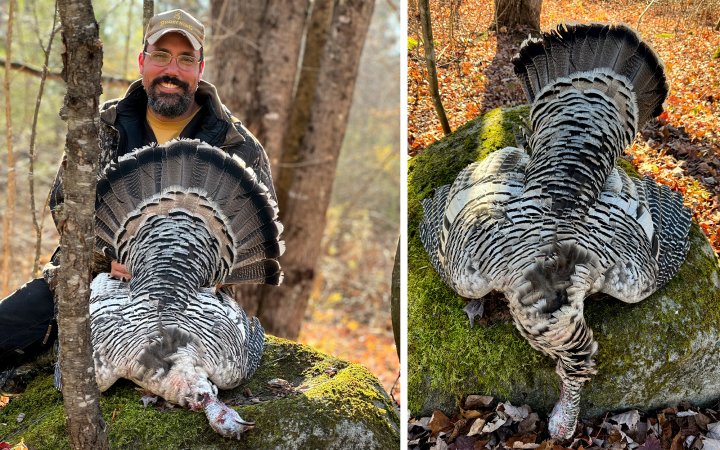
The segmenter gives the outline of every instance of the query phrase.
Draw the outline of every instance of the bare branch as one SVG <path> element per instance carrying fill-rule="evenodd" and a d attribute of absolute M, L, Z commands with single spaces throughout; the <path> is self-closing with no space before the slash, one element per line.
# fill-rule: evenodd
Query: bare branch
<path fill-rule="evenodd" d="M 11 67 L 9 63 L 5 62 L 4 86 L 6 125 L 7 169 L 8 173 L 7 178 L 7 201 L 3 219 L 3 237 L 2 241 L 3 257 L 2 292 L 3 296 L 8 293 L 9 289 L 11 270 L 10 271 L 11 253 L 11 240 L 15 211 L 16 181 L 15 162 L 13 148 L 13 138 L 11 104 L 12 103 L 10 89 Z M 6 52 L 9 58 L 11 58 L 15 5 L 15 0 L 9 0 L 7 29 L 6 40 Z"/>
<path fill-rule="evenodd" d="M 42 78 L 44 69 L 23 63 L 17 62 L 11 62 L 10 65 L 13 70 L 26 74 Z M 107 87 L 112 87 L 127 88 L 134 80 L 127 79 L 113 76 L 103 75 L 101 79 L 102 83 Z M 57 81 L 64 81 L 60 72 L 52 72 L 48 70 L 46 79 Z M 6 65 L 7 65 L 6 59 L 0 58 L 0 63 Z"/>
<path fill-rule="evenodd" d="M 29 162 L 28 179 L 30 199 L 30 208 L 33 225 L 36 235 L 35 252 L 32 273 L 33 278 L 38 277 L 42 238 L 41 222 L 38 220 L 35 201 L 34 176 L 35 148 L 35 143 L 37 132 L 37 123 L 46 80 L 48 72 L 48 65 L 53 41 L 56 34 L 59 30 L 56 26 L 58 17 L 56 4 L 51 32 L 48 41 L 47 48 L 42 48 L 45 56 L 43 68 L 33 116 L 33 120 L 31 130 L 29 154 Z"/>
<path fill-rule="evenodd" d="M 451 133 L 451 129 L 444 109 L 439 91 L 436 64 L 430 13 L 428 0 L 419 0 L 418 4 L 419 8 L 426 64 L 428 75 L 428 81 L 434 106 L 445 135 Z"/>
<path fill-rule="evenodd" d="M 635 29 L 636 28 L 639 32 L 640 28 L 640 24 L 643 17 L 650 8 L 656 1 L 657 0 L 651 0 L 643 11 L 638 18 Z"/>

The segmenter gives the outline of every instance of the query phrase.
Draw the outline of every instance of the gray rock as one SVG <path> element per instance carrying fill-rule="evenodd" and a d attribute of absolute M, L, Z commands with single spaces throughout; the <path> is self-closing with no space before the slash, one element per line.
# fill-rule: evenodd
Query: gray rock
<path fill-rule="evenodd" d="M 487 324 L 470 329 L 466 314 L 462 310 L 466 301 L 447 288 L 433 270 L 419 239 L 418 224 L 422 214 L 420 200 L 430 195 L 434 188 L 451 182 L 463 167 L 497 149 L 514 143 L 514 136 L 527 113 L 527 106 L 505 110 L 494 110 L 464 126 L 418 155 L 410 162 L 408 183 L 409 269 L 408 292 L 408 407 L 413 415 L 428 415 L 437 408 L 450 415 L 468 394 L 491 395 L 514 404 L 526 403 L 542 413 L 548 413 L 559 396 L 559 382 L 551 359 L 532 349 L 515 329 L 507 314 Z M 692 225 L 690 254 L 678 274 L 664 289 L 638 304 L 629 305 L 608 297 L 596 297 L 586 300 L 586 317 L 599 344 L 597 359 L 598 374 L 584 387 L 581 416 L 592 416 L 604 411 L 630 408 L 649 409 L 675 405 L 683 399 L 702 406 L 720 397 L 720 267 L 707 239 L 697 226 Z M 618 162 L 632 175 L 637 173 L 621 158 Z"/>
<path fill-rule="evenodd" d="M 111 448 L 164 449 L 337 449 L 384 449 L 399 448 L 399 418 L 392 402 L 375 377 L 363 367 L 322 354 L 307 346 L 268 336 L 264 355 L 259 369 L 248 382 L 233 390 L 221 392 L 220 398 L 237 409 L 244 419 L 256 421 L 256 428 L 245 433 L 240 441 L 223 438 L 211 429 L 204 414 L 178 407 L 154 406 L 142 407 L 141 394 L 131 382 L 119 382 L 101 396 L 101 408 L 107 425 Z M 23 439 L 28 448 L 41 449 L 70 448 L 66 434 L 62 397 L 52 386 L 52 375 L 43 372 L 30 383 L 24 393 L 12 399 L 9 405 L 0 409 L 0 441 L 16 443 Z M 14 419 L 22 412 L 26 419 L 19 423 Z M 278 381 L 267 383 L 275 379 L 286 380 L 290 385 Z"/>

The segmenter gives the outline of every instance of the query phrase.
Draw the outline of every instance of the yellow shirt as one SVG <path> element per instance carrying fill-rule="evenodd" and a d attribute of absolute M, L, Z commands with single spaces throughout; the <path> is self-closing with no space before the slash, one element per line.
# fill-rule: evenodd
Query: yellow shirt
<path fill-rule="evenodd" d="M 199 111 L 199 107 L 192 115 L 183 119 L 162 119 L 153 114 L 148 107 L 146 118 L 157 140 L 157 143 L 161 145 L 172 139 L 177 138 L 185 127 Z"/>

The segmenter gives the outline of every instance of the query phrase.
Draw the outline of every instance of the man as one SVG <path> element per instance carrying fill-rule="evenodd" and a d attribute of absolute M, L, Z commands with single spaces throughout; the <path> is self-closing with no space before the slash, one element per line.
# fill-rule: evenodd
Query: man
<path fill-rule="evenodd" d="M 137 58 L 142 79 L 131 84 L 123 98 L 109 101 L 101 106 L 100 117 L 99 142 L 101 149 L 99 170 L 113 160 L 135 149 L 154 143 L 162 144 L 177 137 L 198 139 L 242 157 L 275 197 L 268 159 L 261 145 L 221 103 L 214 86 L 201 79 L 205 64 L 203 56 L 204 26 L 186 11 L 174 10 L 154 16 L 149 22 L 145 34 L 144 48 Z M 0 323 L 3 331 L 0 335 L 0 372 L 16 366 L 49 348 L 57 335 L 53 294 L 59 254 L 57 250 L 42 278 L 33 280 L 0 302 Z M 62 186 L 65 161 L 62 162 L 53 187 L 50 204 L 57 227 L 62 230 L 57 213 L 64 200 Z M 125 267 L 114 261 L 100 259 L 96 263 L 95 272 L 110 272 L 113 277 L 128 279 L 130 275 Z M 0 374 L 0 388 L 4 380 Z"/>

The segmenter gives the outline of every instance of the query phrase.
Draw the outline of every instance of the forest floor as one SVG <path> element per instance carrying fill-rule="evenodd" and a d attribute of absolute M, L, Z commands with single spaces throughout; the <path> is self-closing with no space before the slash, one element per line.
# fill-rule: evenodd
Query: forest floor
<path fill-rule="evenodd" d="M 642 14 L 649 2 L 626 0 L 592 2 L 585 0 L 546 0 L 542 2 L 541 28 L 548 31 L 561 21 L 625 23 L 636 29 L 640 18 L 640 34 L 655 50 L 663 61 L 670 90 L 662 115 L 645 126 L 626 153 L 640 173 L 681 192 L 694 217 L 710 240 L 716 253 L 720 255 L 720 33 L 713 29 L 720 15 L 719 2 L 655 2 Z M 664 410 L 641 413 L 634 411 L 615 417 L 610 414 L 580 423 L 574 439 L 563 442 L 549 440 L 546 423 L 529 410 L 520 420 L 512 420 L 506 412 L 507 406 L 494 399 L 491 408 L 466 408 L 450 419 L 437 410 L 433 417 L 411 418 L 408 428 L 408 448 L 415 449 L 539 448 L 547 450 L 602 448 L 687 449 L 720 449 L 720 415 L 717 410 L 696 408 L 686 404 Z M 525 104 L 526 100 L 510 61 L 527 35 L 495 28 L 493 24 L 493 2 L 486 0 L 441 1 L 430 0 L 440 91 L 452 130 L 494 108 Z M 412 157 L 443 136 L 428 89 L 418 14 L 410 1 L 408 40 L 408 152 Z"/>
<path fill-rule="evenodd" d="M 324 252 L 319 264 L 309 304 L 298 340 L 328 354 L 365 366 L 377 377 L 384 388 L 396 401 L 400 402 L 399 368 L 400 364 L 395 345 L 390 310 L 390 293 L 391 275 L 397 238 L 396 229 L 378 230 L 361 218 L 346 223 L 349 228 L 342 230 L 342 223 L 331 210 L 323 246 Z M 342 253 L 342 260 L 336 257 Z"/>

